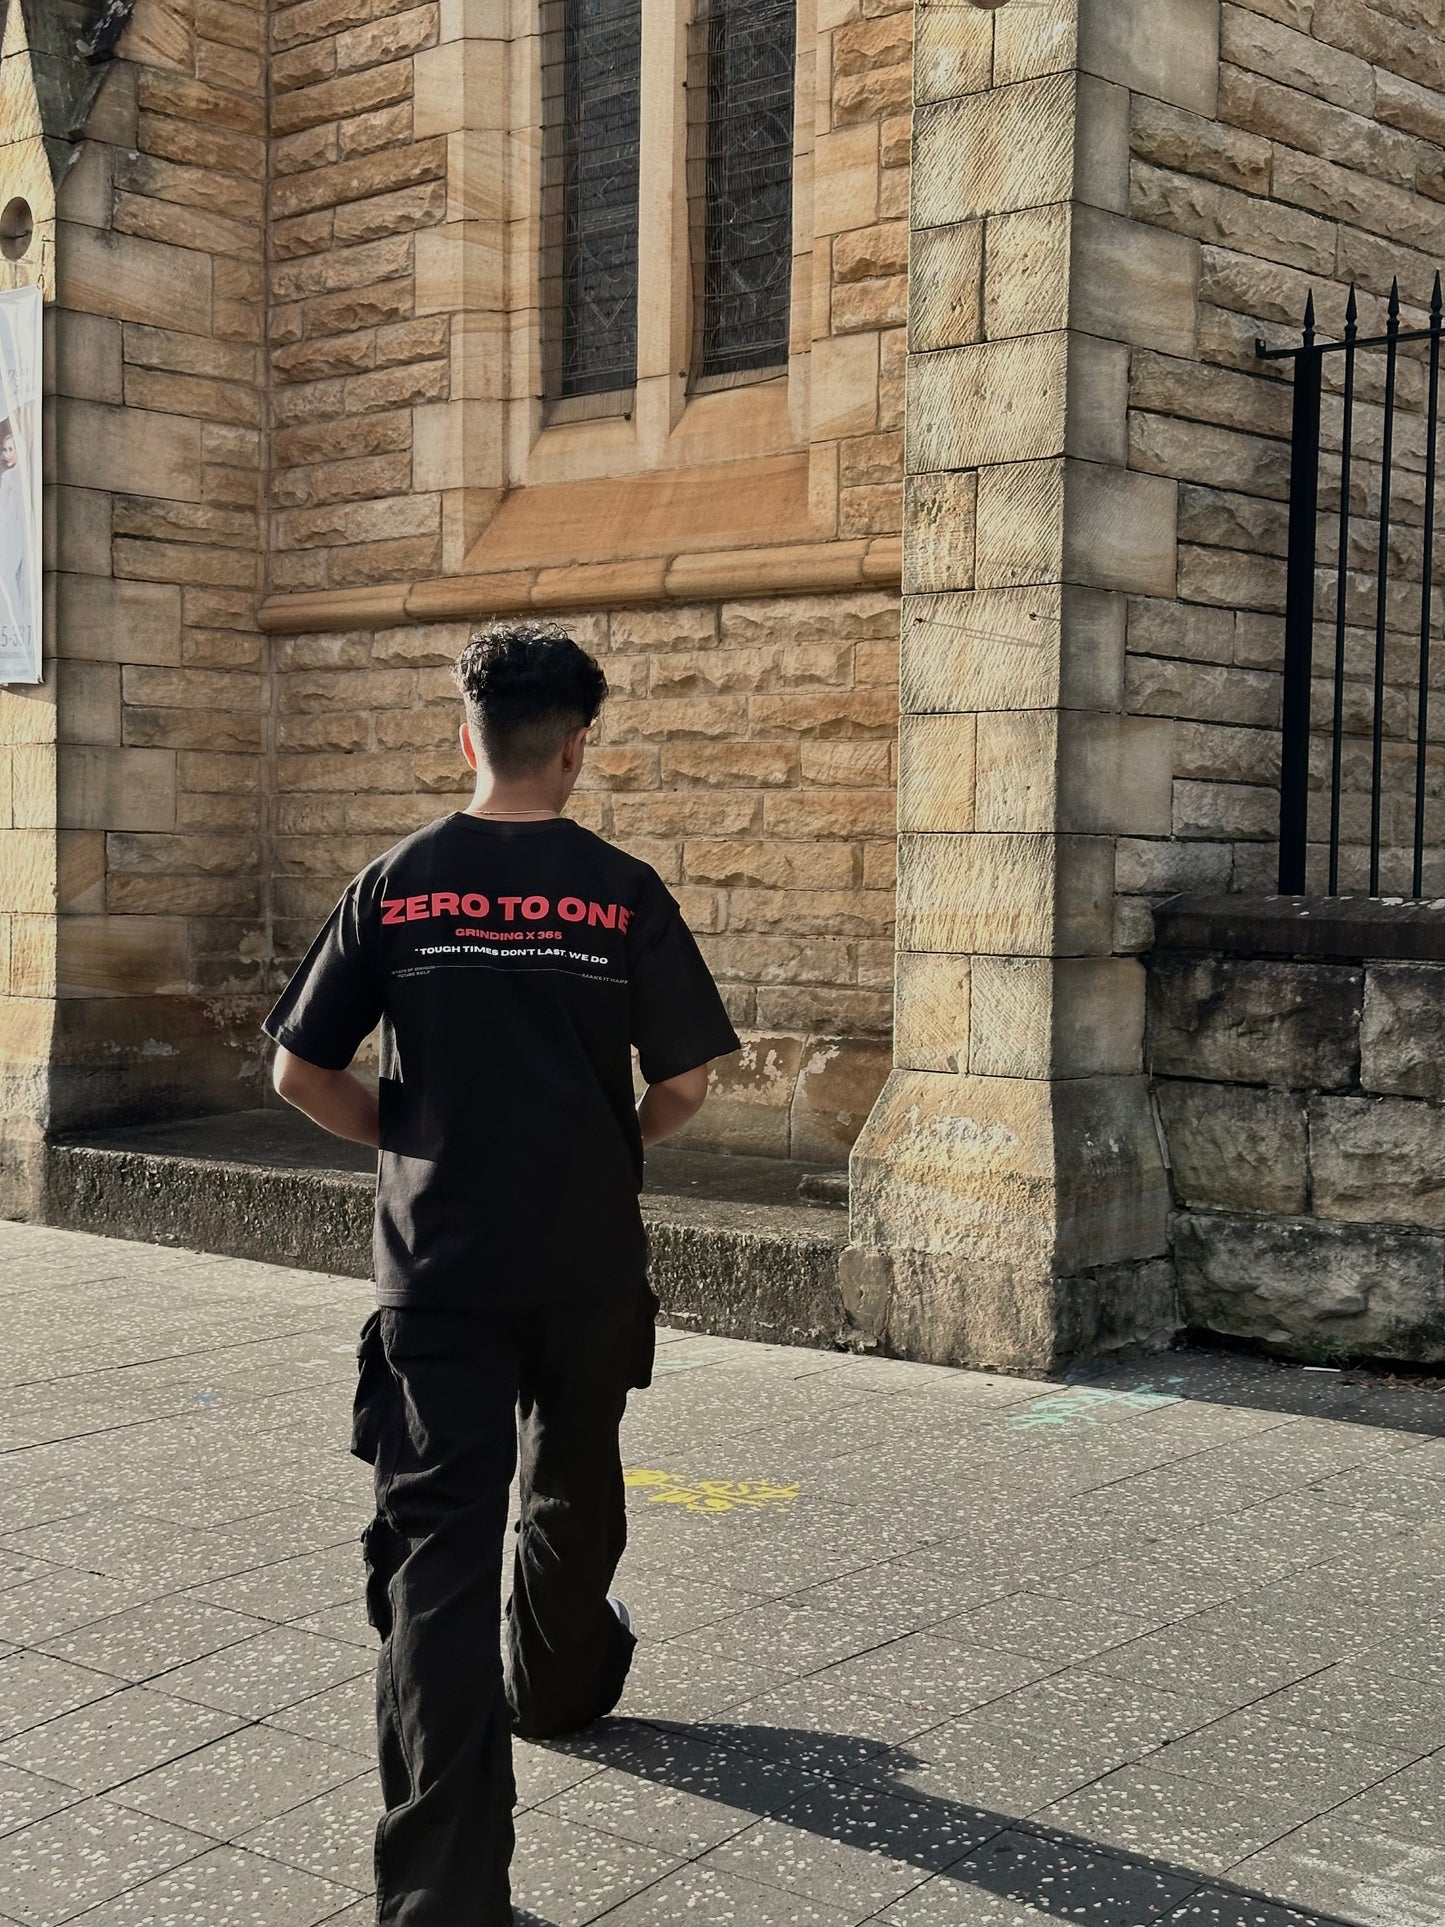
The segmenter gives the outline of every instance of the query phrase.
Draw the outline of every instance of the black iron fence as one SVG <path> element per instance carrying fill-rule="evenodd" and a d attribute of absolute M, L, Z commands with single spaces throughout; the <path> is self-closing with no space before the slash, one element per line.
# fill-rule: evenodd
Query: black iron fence
<path fill-rule="evenodd" d="M 1351 287 L 1342 339 L 1319 339 L 1312 295 L 1306 306 L 1301 346 L 1275 350 L 1258 342 L 1261 359 L 1295 359 L 1286 595 L 1280 803 L 1279 890 L 1408 894 L 1440 893 L 1442 849 L 1428 841 L 1428 805 L 1445 793 L 1440 746 L 1432 744 L 1432 638 L 1440 618 L 1435 550 L 1442 290 L 1436 274 L 1427 327 L 1403 328 L 1398 284 L 1392 285 L 1383 334 L 1361 335 L 1357 292 Z M 1322 461 L 1322 407 L 1329 405 L 1328 461 Z"/>

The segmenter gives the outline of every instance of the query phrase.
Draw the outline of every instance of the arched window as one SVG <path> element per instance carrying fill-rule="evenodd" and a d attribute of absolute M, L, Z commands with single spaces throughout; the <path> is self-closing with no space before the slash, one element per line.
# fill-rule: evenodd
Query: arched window
<path fill-rule="evenodd" d="M 792 186 L 796 36 L 795 0 L 703 0 L 692 30 L 689 64 L 689 190 L 693 255 L 695 340 L 692 372 L 705 378 L 781 365 L 787 361 L 792 257 Z"/>
<path fill-rule="evenodd" d="M 543 301 L 547 393 L 560 398 L 598 394 L 632 387 L 636 373 L 638 266 L 638 183 L 641 33 L 640 0 L 550 0 L 544 11 L 543 122 Z"/>

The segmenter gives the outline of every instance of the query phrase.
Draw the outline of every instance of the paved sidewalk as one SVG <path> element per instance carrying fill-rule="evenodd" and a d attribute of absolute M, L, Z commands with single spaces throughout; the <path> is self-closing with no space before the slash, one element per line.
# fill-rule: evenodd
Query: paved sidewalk
<path fill-rule="evenodd" d="M 666 1333 L 654 1390 L 635 1398 L 626 1433 L 634 1528 L 621 1586 L 644 1637 L 622 1715 L 566 1747 L 518 1746 L 520 1922 L 612 1927 L 1033 1927 L 1063 1917 L 1105 1927 L 1441 1926 L 1445 1910 L 1445 1393 L 1353 1387 L 1335 1377 L 1183 1355 L 1065 1387 Z M 0 1921 L 32 1927 L 360 1927 L 369 1920 L 371 1636 L 361 1615 L 357 1535 L 369 1511 L 367 1471 L 344 1453 L 355 1338 L 369 1295 L 354 1281 L 35 1228 L 0 1225 L 0 1298 L 6 1338 L 0 1435 Z"/>

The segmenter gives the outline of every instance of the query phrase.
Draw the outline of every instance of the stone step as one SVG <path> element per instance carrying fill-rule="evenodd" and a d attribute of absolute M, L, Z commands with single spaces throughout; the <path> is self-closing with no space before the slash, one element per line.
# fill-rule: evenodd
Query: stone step
<path fill-rule="evenodd" d="M 268 1109 L 73 1135 L 50 1145 L 46 1221 L 90 1232 L 359 1277 L 370 1276 L 373 1153 L 327 1137 L 291 1110 Z M 717 1335 L 827 1348 L 853 1343 L 839 1288 L 838 1259 L 847 1231 L 847 1173 L 790 1161 L 707 1152 L 682 1145 L 649 1153 L 643 1207 L 652 1253 L 652 1280 L 667 1324 Z"/>

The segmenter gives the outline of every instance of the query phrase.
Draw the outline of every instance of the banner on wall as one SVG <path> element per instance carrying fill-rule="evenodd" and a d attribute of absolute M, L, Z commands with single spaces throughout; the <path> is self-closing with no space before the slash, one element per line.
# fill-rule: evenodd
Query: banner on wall
<path fill-rule="evenodd" d="M 0 683 L 39 683 L 42 679 L 41 413 L 43 333 L 43 296 L 37 287 L 0 291 Z"/>

